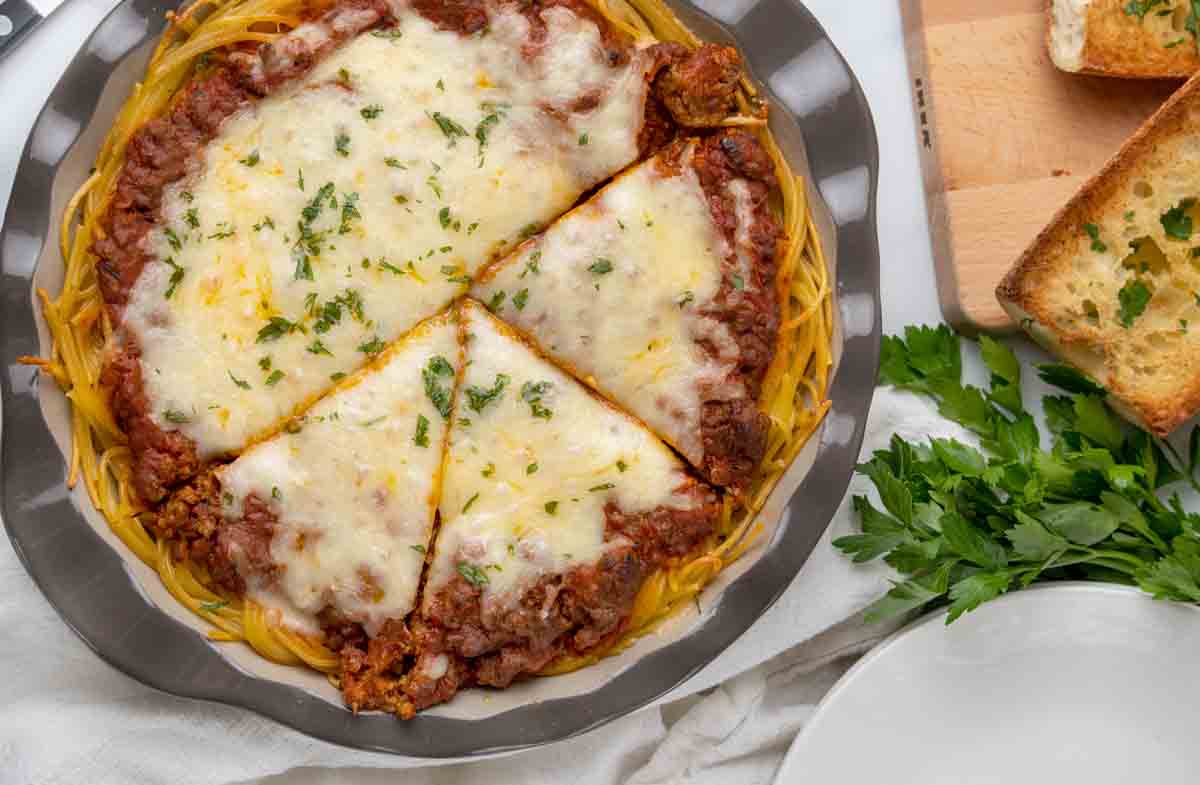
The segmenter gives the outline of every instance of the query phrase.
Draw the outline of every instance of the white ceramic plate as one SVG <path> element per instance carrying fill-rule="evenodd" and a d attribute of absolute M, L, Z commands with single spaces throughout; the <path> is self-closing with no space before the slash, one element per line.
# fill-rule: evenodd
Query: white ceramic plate
<path fill-rule="evenodd" d="M 946 626 L 944 612 L 924 618 L 887 639 L 852 668 L 827 695 L 787 755 L 776 785 L 815 783 L 846 785 L 1073 785 L 1192 785 L 1200 780 L 1200 608 L 1156 601 L 1134 589 L 1069 582 L 1010 594 Z"/>

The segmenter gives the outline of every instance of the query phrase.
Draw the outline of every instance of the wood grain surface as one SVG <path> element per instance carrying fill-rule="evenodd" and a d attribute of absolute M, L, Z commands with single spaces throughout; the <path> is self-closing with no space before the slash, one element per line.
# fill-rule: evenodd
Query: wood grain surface
<path fill-rule="evenodd" d="M 967 332 L 1004 330 L 1012 326 L 994 298 L 994 288 L 1017 257 L 1072 193 L 1107 161 L 1127 137 L 1171 94 L 1179 82 L 1126 81 L 1061 73 L 1051 62 L 1046 45 L 1047 23 L 1046 0 L 901 0 L 904 20 L 941 301 L 946 320 Z"/>

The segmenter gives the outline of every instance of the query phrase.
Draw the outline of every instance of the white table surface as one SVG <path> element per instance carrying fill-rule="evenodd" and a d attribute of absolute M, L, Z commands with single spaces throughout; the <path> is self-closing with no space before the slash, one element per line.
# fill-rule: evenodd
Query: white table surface
<path fill-rule="evenodd" d="M 874 114 L 881 147 L 881 179 L 879 197 L 879 232 L 882 251 L 883 329 L 892 332 L 910 323 L 939 320 L 924 202 L 921 187 L 913 112 L 897 0 L 808 0 L 807 4 L 826 27 L 833 40 L 849 60 L 864 87 Z M 29 132 L 45 100 L 79 45 L 117 0 L 71 0 L 35 30 L 0 65 L 0 181 L 0 206 L 7 208 L 17 164 Z"/>

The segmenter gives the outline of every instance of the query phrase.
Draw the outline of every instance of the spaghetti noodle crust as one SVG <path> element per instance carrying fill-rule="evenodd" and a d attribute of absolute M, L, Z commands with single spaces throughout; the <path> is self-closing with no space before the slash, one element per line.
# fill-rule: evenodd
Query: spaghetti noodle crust
<path fill-rule="evenodd" d="M 304 0 L 198 0 L 181 12 L 168 14 L 169 25 L 150 60 L 144 79 L 136 85 L 101 146 L 94 170 L 69 201 L 60 226 L 60 249 L 65 265 L 63 287 L 56 297 L 37 291 L 52 338 L 49 357 L 23 359 L 42 368 L 62 388 L 71 403 L 70 487 L 82 480 L 95 507 L 134 556 L 155 570 L 172 596 L 211 626 L 211 640 L 245 642 L 264 658 L 280 664 L 308 666 L 336 678 L 341 659 L 319 640 L 274 623 L 261 606 L 221 587 L 200 563 L 180 558 L 165 539 L 154 537 L 141 522 L 148 510 L 133 486 L 133 453 L 113 414 L 101 377 L 105 353 L 116 328 L 103 297 L 92 245 L 103 236 L 102 220 L 111 203 L 129 142 L 137 128 L 163 114 L 214 53 L 270 43 L 324 8 Z M 773 159 L 780 192 L 772 199 L 785 234 L 776 279 L 780 324 L 778 346 L 762 384 L 759 403 L 771 423 L 764 459 L 742 495 L 725 494 L 716 531 L 693 556 L 673 559 L 644 580 L 622 632 L 586 654 L 561 656 L 540 672 L 545 676 L 569 672 L 619 653 L 693 602 L 707 584 L 750 549 L 762 527 L 756 520 L 772 490 L 820 424 L 830 405 L 826 397 L 832 367 L 833 311 L 829 272 L 802 178 L 794 173 L 767 128 L 767 109 L 750 80 L 743 76 L 736 94 L 740 112 L 722 123 L 752 132 Z M 693 50 L 702 43 L 660 0 L 585 0 L 597 14 L 635 40 L 673 42 Z"/>

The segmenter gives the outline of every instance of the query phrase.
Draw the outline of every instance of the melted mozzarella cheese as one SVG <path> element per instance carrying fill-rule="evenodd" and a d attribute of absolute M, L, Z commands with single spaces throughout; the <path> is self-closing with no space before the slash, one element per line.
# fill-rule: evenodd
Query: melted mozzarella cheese
<path fill-rule="evenodd" d="M 487 35 L 467 36 L 440 30 L 410 9 L 397 10 L 398 26 L 386 35 L 365 34 L 336 49 L 301 79 L 229 118 L 194 172 L 164 195 L 163 226 L 148 236 L 147 249 L 154 259 L 137 282 L 123 319 L 142 349 L 143 378 L 153 415 L 165 429 L 179 429 L 195 441 L 202 458 L 237 450 L 321 392 L 333 375 L 351 372 L 374 351 L 449 303 L 478 269 L 530 231 L 566 210 L 583 191 L 635 159 L 646 89 L 646 57 L 638 53 L 624 66 L 608 65 L 597 25 L 561 7 L 542 11 L 547 37 L 528 57 L 530 22 L 512 7 L 492 12 Z M 294 49 L 313 49 L 323 31 L 308 25 L 295 33 Z M 573 112 L 572 102 L 598 96 L 593 108 Z M 289 46 L 279 44 L 276 56 L 286 58 Z"/>
<path fill-rule="evenodd" d="M 446 432 L 446 420 L 426 393 L 424 377 L 433 362 L 435 382 L 445 390 L 448 404 L 459 362 L 457 327 L 447 315 L 421 325 L 383 358 L 312 409 L 297 433 L 283 433 L 253 447 L 219 473 L 225 500 L 225 515 L 232 520 L 241 517 L 246 497 L 252 494 L 268 505 L 277 519 L 270 547 L 272 562 L 283 568 L 271 583 L 247 574 L 249 596 L 277 613 L 286 624 L 308 632 L 317 632 L 315 615 L 329 605 L 346 618 L 361 622 L 371 635 L 388 619 L 403 618 L 413 607 L 432 528 Z"/>
<path fill-rule="evenodd" d="M 710 215 L 708 203 L 687 155 L 677 173 L 666 175 L 655 158 L 638 165 L 501 264 L 489 279 L 476 285 L 473 293 L 483 301 L 498 304 L 500 316 L 534 337 L 542 348 L 648 424 L 694 464 L 703 460 L 700 426 L 702 400 L 744 395 L 742 384 L 726 380 L 737 356 L 737 348 L 724 324 L 703 315 L 722 285 L 722 263 L 731 250 Z M 737 205 L 749 201 L 745 184 L 735 180 L 730 193 L 746 192 Z M 705 350 L 698 341 L 703 340 L 716 354 Z"/>
<path fill-rule="evenodd" d="M 441 524 L 425 600 L 427 606 L 439 588 L 459 574 L 482 588 L 485 607 L 512 600 L 542 575 L 564 572 L 574 565 L 594 563 L 606 549 L 625 540 L 605 541 L 605 505 L 610 501 L 629 514 L 661 507 L 689 508 L 696 503 L 675 491 L 687 480 L 682 463 L 664 445 L 633 420 L 599 400 L 576 381 L 542 359 L 473 301 L 466 301 L 460 313 L 466 335 L 466 363 L 451 430 L 440 510 Z"/>

